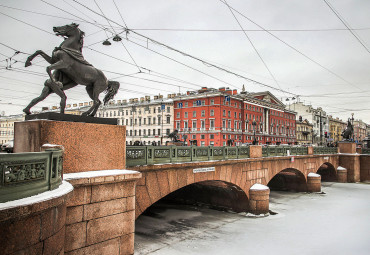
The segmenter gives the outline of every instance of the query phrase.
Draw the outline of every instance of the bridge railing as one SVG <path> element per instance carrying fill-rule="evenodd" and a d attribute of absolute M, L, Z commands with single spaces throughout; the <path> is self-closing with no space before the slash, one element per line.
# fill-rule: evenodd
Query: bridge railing
<path fill-rule="evenodd" d="M 128 146 L 126 149 L 126 166 L 146 165 L 188 162 L 201 161 L 218 160 L 235 159 L 250 158 L 250 147 L 248 146 L 231 147 L 227 146 L 218 147 L 210 146 Z M 308 147 L 288 146 L 262 146 L 262 156 L 265 157 L 279 156 L 296 155 L 308 155 Z M 337 148 L 325 147 L 314 147 L 314 154 L 333 154 L 337 153 Z"/>
<path fill-rule="evenodd" d="M 8 154 L 0 154 L 0 203 L 19 199 L 31 196 L 50 190 L 56 189 L 62 182 L 63 160 L 62 151 L 50 149 L 43 152 L 16 153 Z"/>

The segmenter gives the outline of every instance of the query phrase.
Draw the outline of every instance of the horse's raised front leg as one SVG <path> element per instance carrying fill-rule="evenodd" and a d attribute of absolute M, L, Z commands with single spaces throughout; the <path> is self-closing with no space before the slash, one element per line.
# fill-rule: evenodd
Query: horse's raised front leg
<path fill-rule="evenodd" d="M 25 67 L 27 67 L 33 64 L 31 62 L 36 56 L 41 55 L 50 65 L 51 63 L 52 58 L 47 54 L 41 50 L 37 50 L 36 52 L 28 57 L 25 63 Z"/>

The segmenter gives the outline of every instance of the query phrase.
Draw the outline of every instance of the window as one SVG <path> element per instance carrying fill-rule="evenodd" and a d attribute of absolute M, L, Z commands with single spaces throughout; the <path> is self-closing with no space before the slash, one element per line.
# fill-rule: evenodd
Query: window
<path fill-rule="evenodd" d="M 188 112 L 185 112 L 184 114 L 184 118 L 188 118 Z"/>
<path fill-rule="evenodd" d="M 161 129 L 158 129 L 158 135 L 161 135 Z"/>
<path fill-rule="evenodd" d="M 237 113 L 235 111 L 234 113 L 234 117 L 236 120 L 237 116 Z"/>
<path fill-rule="evenodd" d="M 162 117 L 158 116 L 158 124 L 161 124 L 161 118 Z"/>
<path fill-rule="evenodd" d="M 151 125 L 151 117 L 148 117 L 148 125 Z"/>
<path fill-rule="evenodd" d="M 157 118 L 153 117 L 153 124 L 156 124 L 156 119 Z"/>
<path fill-rule="evenodd" d="M 188 102 L 185 102 L 185 107 L 188 107 Z"/>
<path fill-rule="evenodd" d="M 210 105 L 214 105 L 214 99 L 211 99 L 210 101 Z"/>
<path fill-rule="evenodd" d="M 134 131 L 134 136 L 137 136 L 137 130 Z"/>
<path fill-rule="evenodd" d="M 223 120 L 222 123 L 223 130 L 224 129 L 226 128 L 226 120 Z"/>
<path fill-rule="evenodd" d="M 143 125 L 146 125 L 146 118 L 144 118 L 143 121 Z"/>
<path fill-rule="evenodd" d="M 206 105 L 205 104 L 205 100 L 202 100 L 201 103 L 202 106 Z"/>
<path fill-rule="evenodd" d="M 177 111 L 176 118 L 180 118 L 180 112 L 178 112 Z"/>
<path fill-rule="evenodd" d="M 223 116 L 226 116 L 226 110 L 223 110 Z"/>
<path fill-rule="evenodd" d="M 204 129 L 205 129 L 205 120 L 201 120 L 201 128 Z"/>
<path fill-rule="evenodd" d="M 134 135 L 133 134 L 132 130 L 130 130 L 130 136 Z"/>
<path fill-rule="evenodd" d="M 212 110 L 214 109 L 210 110 L 210 116 L 214 116 L 214 110 Z"/>
<path fill-rule="evenodd" d="M 141 136 L 141 130 L 139 130 L 139 136 Z"/>
<path fill-rule="evenodd" d="M 192 128 L 195 129 L 197 128 L 197 122 L 195 119 L 192 123 Z"/>
<path fill-rule="evenodd" d="M 167 107 L 167 113 L 170 113 L 170 107 Z"/>
<path fill-rule="evenodd" d="M 143 119 L 139 118 L 139 126 L 141 126 L 142 120 Z M 135 121 L 136 123 L 136 118 Z"/>
<path fill-rule="evenodd" d="M 194 139 L 196 139 L 196 135 L 192 135 L 192 139 L 196 140 Z"/>
<path fill-rule="evenodd" d="M 153 136 L 157 135 L 156 134 L 155 130 L 156 131 L 157 130 L 153 129 Z"/>
<path fill-rule="evenodd" d="M 170 129 L 166 129 L 166 135 L 169 135 L 170 133 Z"/>
<path fill-rule="evenodd" d="M 170 116 L 167 116 L 166 119 L 166 123 L 169 124 L 170 124 Z"/>
<path fill-rule="evenodd" d="M 196 101 L 193 101 L 193 106 L 196 106 Z"/>
<path fill-rule="evenodd" d="M 178 120 L 176 123 L 176 129 L 179 130 L 180 128 L 180 122 Z"/>
<path fill-rule="evenodd" d="M 231 117 L 231 111 L 228 111 L 228 117 Z"/>
<path fill-rule="evenodd" d="M 201 117 L 205 117 L 205 110 L 202 110 L 201 113 Z"/>
<path fill-rule="evenodd" d="M 210 122 L 210 128 L 213 129 L 214 129 L 215 125 L 213 124 L 215 124 L 215 120 L 213 119 L 211 119 Z"/>
<path fill-rule="evenodd" d="M 152 135 L 151 134 L 151 130 L 149 129 L 148 129 L 148 136 Z"/>
<path fill-rule="evenodd" d="M 195 117 L 196 117 L 196 111 L 193 111 L 193 112 L 192 116 Z"/>
<path fill-rule="evenodd" d="M 214 139 L 214 134 L 210 134 L 210 139 Z"/>

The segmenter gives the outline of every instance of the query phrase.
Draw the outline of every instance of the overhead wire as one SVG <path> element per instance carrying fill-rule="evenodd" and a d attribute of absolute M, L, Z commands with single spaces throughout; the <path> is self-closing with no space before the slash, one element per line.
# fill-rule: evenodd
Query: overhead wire
<path fill-rule="evenodd" d="M 357 34 L 354 33 L 348 24 L 349 23 L 345 21 L 343 17 L 341 17 L 341 16 L 337 10 L 335 10 L 333 6 L 327 0 L 323 0 L 326 4 L 336 16 L 342 23 L 347 29 L 355 38 L 363 47 L 369 54 L 370 52 L 370 50 L 369 49 Z"/>
<path fill-rule="evenodd" d="M 240 12 L 234 8 L 230 5 L 229 5 L 231 9 L 258 27 L 262 29 L 269 34 L 290 48 L 304 57 L 309 60 L 313 63 L 319 66 L 327 71 L 336 77 L 348 84 L 352 86 L 358 88 L 356 89 L 362 90 L 362 89 L 353 84 L 334 72 L 328 68 L 321 64 L 317 61 L 311 58 L 310 57 L 280 38 L 274 34 L 267 30 L 263 27 L 248 17 L 244 14 Z M 224 0 L 219 0 L 221 3 L 226 4 L 222 1 Z"/>
<path fill-rule="evenodd" d="M 232 15 L 238 24 L 241 29 L 242 29 L 244 34 L 253 48 L 256 53 L 265 67 L 269 73 L 271 77 L 272 77 L 276 84 L 279 88 L 281 91 L 282 89 L 276 78 L 272 72 L 271 71 L 267 64 L 262 57 L 262 56 L 257 49 L 251 39 L 246 32 L 236 16 L 233 11 L 230 7 L 226 0 L 223 0 L 225 4 L 226 4 Z"/>

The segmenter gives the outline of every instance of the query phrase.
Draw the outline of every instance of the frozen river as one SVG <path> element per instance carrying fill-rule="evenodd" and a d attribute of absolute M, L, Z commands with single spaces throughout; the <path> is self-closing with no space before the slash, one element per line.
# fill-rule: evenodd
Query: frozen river
<path fill-rule="evenodd" d="M 310 193 L 271 192 L 270 199 L 270 209 L 278 214 L 258 218 L 243 214 L 217 211 L 201 207 L 191 206 L 171 206 L 164 203 L 153 209 L 149 215 L 139 217 L 136 223 L 135 248 L 135 254 L 159 254 L 164 255 L 187 254 L 251 254 L 255 255 L 278 254 L 325 254 L 366 255 L 370 254 L 370 184 L 359 184 L 323 183 L 322 190 L 325 194 Z"/>

